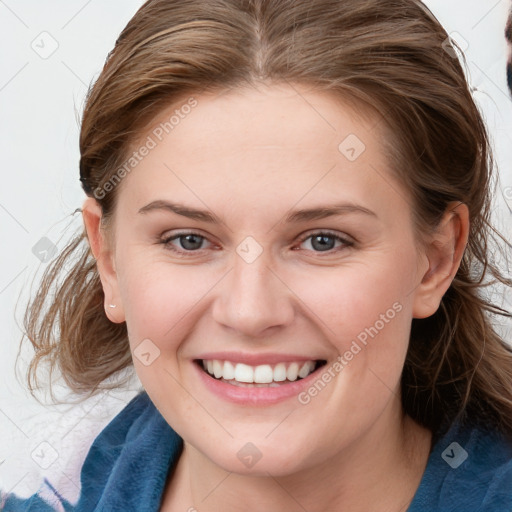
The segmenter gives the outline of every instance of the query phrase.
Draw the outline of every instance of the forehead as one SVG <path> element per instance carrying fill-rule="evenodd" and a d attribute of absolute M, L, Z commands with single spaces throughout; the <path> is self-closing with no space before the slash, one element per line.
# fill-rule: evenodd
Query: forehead
<path fill-rule="evenodd" d="M 217 210 L 258 212 L 258 216 L 270 215 L 297 202 L 308 203 L 345 199 L 364 203 L 370 198 L 376 203 L 390 201 L 390 196 L 396 196 L 401 185 L 392 181 L 382 144 L 385 134 L 382 120 L 368 108 L 349 103 L 331 93 L 312 91 L 294 84 L 232 90 L 184 97 L 160 113 L 149 126 L 137 144 L 152 140 L 152 148 L 127 177 L 127 192 L 121 194 L 120 203 L 137 205 L 157 199 L 167 193 L 196 206 L 212 205 Z"/>
<path fill-rule="evenodd" d="M 350 161 L 354 152 L 378 151 L 384 138 L 384 126 L 377 114 L 366 106 L 349 103 L 333 93 L 309 90 L 301 85 L 274 84 L 250 88 L 238 89 L 183 97 L 161 112 L 147 127 L 134 149 L 149 137 L 155 146 L 146 160 L 171 158 L 176 164 L 184 157 L 189 168 L 197 162 L 210 158 L 209 165 L 218 169 L 223 163 L 237 159 L 247 160 L 256 154 L 261 158 L 284 160 L 338 158 L 345 150 L 349 150 L 346 160 Z"/>

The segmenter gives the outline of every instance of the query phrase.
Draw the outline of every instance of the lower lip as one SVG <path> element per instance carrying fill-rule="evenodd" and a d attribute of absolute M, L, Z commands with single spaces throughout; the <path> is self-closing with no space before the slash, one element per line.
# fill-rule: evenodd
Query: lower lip
<path fill-rule="evenodd" d="M 317 377 L 323 366 L 317 369 L 305 378 L 300 380 L 282 384 L 277 387 L 242 387 L 230 384 L 214 378 L 201 369 L 197 363 L 193 362 L 193 365 L 200 379 L 211 392 L 220 397 L 231 402 L 241 405 L 271 405 L 295 397 L 311 384 Z"/>

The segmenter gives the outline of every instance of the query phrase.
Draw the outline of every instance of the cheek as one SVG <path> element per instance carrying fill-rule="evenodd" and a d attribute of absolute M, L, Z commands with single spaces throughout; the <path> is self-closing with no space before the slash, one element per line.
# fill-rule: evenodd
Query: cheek
<path fill-rule="evenodd" d="M 415 280 L 415 262 L 414 258 L 397 260 L 397 255 L 390 254 L 388 258 L 380 258 L 378 262 L 358 266 L 358 268 L 340 268 L 321 275 L 312 280 L 302 278 L 294 290 L 308 307 L 310 318 L 315 318 L 315 324 L 322 329 L 324 334 L 339 355 L 336 367 L 332 369 L 332 373 L 338 375 L 343 374 L 340 384 L 348 382 L 362 384 L 357 388 L 361 391 L 371 389 L 373 385 L 380 387 L 394 388 L 401 373 L 408 346 L 412 314 L 412 291 Z"/>
<path fill-rule="evenodd" d="M 341 267 L 337 269 L 329 269 L 329 272 L 311 274 L 307 276 L 297 277 L 292 290 L 317 318 L 319 325 L 324 325 L 331 337 L 356 338 L 360 332 L 375 325 L 379 331 L 392 323 L 400 316 L 406 316 L 401 312 L 408 309 L 411 302 L 411 292 L 414 287 L 413 264 L 396 266 L 391 257 L 388 264 L 381 260 L 372 264 L 359 265 L 355 267 Z"/>
<path fill-rule="evenodd" d="M 121 262 L 119 274 L 120 290 L 124 307 L 131 345 L 138 343 L 141 339 L 148 338 L 153 340 L 161 349 L 165 349 L 168 344 L 180 339 L 179 332 L 185 332 L 194 316 L 201 307 L 205 298 L 215 282 L 212 272 L 207 270 L 201 271 L 193 266 L 173 265 L 159 261 L 154 262 L 134 257 Z"/>

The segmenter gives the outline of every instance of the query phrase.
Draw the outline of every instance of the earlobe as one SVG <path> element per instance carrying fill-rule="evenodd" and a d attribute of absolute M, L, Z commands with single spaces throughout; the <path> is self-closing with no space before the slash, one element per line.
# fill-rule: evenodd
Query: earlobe
<path fill-rule="evenodd" d="M 93 198 L 87 198 L 84 203 L 82 209 L 82 214 L 84 225 L 93 256 L 95 258 L 104 294 L 104 306 L 107 317 L 114 323 L 121 323 L 125 321 L 125 317 L 119 292 L 118 280 L 114 262 L 113 252 L 110 247 L 101 226 L 102 210 L 98 202 Z"/>
<path fill-rule="evenodd" d="M 448 206 L 444 215 L 438 227 L 431 237 L 426 249 L 426 255 L 429 263 L 428 269 L 421 278 L 421 282 L 415 293 L 413 308 L 413 318 L 425 318 L 434 314 L 439 307 L 443 296 L 449 288 L 459 268 L 467 242 L 469 233 L 469 211 L 465 204 L 458 202 L 452 202 Z"/>

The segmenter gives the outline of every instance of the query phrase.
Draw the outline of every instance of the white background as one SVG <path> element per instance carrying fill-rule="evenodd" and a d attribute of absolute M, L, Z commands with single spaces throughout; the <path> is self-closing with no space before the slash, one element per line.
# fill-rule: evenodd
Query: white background
<path fill-rule="evenodd" d="M 0 489 L 25 496 L 36 492 L 43 476 L 47 475 L 67 499 L 74 501 L 78 495 L 80 465 L 94 437 L 134 394 L 138 382 L 133 382 L 129 389 L 98 396 L 70 409 L 40 405 L 31 399 L 24 386 L 22 365 L 18 381 L 13 371 L 21 333 L 19 324 L 31 279 L 45 268 L 31 250 L 42 237 L 47 237 L 63 249 L 66 237 L 64 229 L 85 197 L 79 185 L 78 152 L 79 119 L 88 85 L 98 74 L 119 33 L 143 1 L 133 0 L 102 1 L 98 0 L 0 1 L 0 156 L 1 160 L 0 173 L 0 328 L 2 343 L 0 366 Z M 495 223 L 510 236 L 512 198 L 507 205 L 504 191 L 512 185 L 512 105 L 506 84 L 506 44 L 503 34 L 510 0 L 431 0 L 426 3 L 456 40 L 468 45 L 466 52 L 470 82 L 475 89 L 475 98 L 483 110 L 493 136 L 501 178 L 496 200 Z M 45 60 L 31 47 L 40 44 L 43 37 L 48 52 L 52 44 L 58 44 L 56 51 Z M 72 226 L 80 227 L 80 217 L 76 214 Z M 13 310 L 21 292 L 17 313 Z"/>

